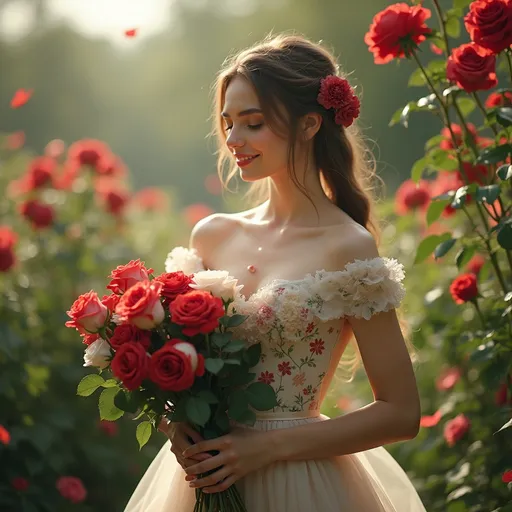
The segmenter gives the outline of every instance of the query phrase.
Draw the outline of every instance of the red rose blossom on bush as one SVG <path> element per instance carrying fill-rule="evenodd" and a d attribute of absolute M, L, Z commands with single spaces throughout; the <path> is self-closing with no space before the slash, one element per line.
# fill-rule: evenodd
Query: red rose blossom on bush
<path fill-rule="evenodd" d="M 174 339 L 169 341 L 160 349 L 152 354 L 149 367 L 149 373 L 150 379 L 158 385 L 160 389 L 175 392 L 183 391 L 192 387 L 198 368 L 204 372 L 204 363 L 198 364 L 203 358 L 202 354 L 197 354 L 193 345 L 182 341 Z"/>
<path fill-rule="evenodd" d="M 395 210 L 400 215 L 404 215 L 417 209 L 426 209 L 430 203 L 430 191 L 428 182 L 422 179 L 418 184 L 411 179 L 408 179 L 401 184 L 396 193 L 395 202 Z"/>
<path fill-rule="evenodd" d="M 117 350 L 122 345 L 129 342 L 139 343 L 147 350 L 149 349 L 151 342 L 151 335 L 150 331 L 140 329 L 134 325 L 127 324 L 117 325 L 109 341 L 113 348 Z"/>
<path fill-rule="evenodd" d="M 444 430 L 444 436 L 447 443 L 450 447 L 454 446 L 459 440 L 463 438 L 465 434 L 469 431 L 470 427 L 470 421 L 464 414 L 460 414 L 454 418 L 446 423 Z"/>
<path fill-rule="evenodd" d="M 192 278 L 181 271 L 164 273 L 156 277 L 154 281 L 162 283 L 162 287 L 161 296 L 165 299 L 164 304 L 168 305 L 178 296 L 186 293 L 192 290 L 189 285 L 193 282 Z"/>
<path fill-rule="evenodd" d="M 128 323 L 136 326 L 141 329 L 152 329 L 161 323 L 165 317 L 165 312 L 160 300 L 160 296 L 162 284 L 158 282 L 142 281 L 137 283 L 128 289 L 121 298 L 116 308 L 115 312 L 119 317 L 120 323 Z"/>
<path fill-rule="evenodd" d="M 68 476 L 63 476 L 58 479 L 56 483 L 57 489 L 61 495 L 63 497 L 73 503 L 79 503 L 84 501 L 87 495 L 87 492 L 82 482 L 79 478 Z"/>
<path fill-rule="evenodd" d="M 431 184 L 431 197 L 433 198 L 457 191 L 460 187 L 464 186 L 464 184 L 455 173 L 439 173 L 437 178 Z M 443 211 L 442 216 L 445 217 L 450 217 L 456 213 L 456 209 L 450 204 L 448 204 Z M 470 195 L 466 195 L 466 201 L 468 204 L 471 200 Z"/>
<path fill-rule="evenodd" d="M 471 273 L 467 273 L 457 276 L 450 285 L 450 292 L 454 301 L 459 304 L 474 300 L 478 295 L 477 277 Z"/>
<path fill-rule="evenodd" d="M 480 254 L 476 254 L 476 255 L 472 257 L 470 261 L 467 263 L 466 267 L 468 271 L 476 275 L 478 275 L 479 274 L 482 267 L 485 263 L 486 262 L 485 258 L 481 255 Z"/>
<path fill-rule="evenodd" d="M 373 54 L 375 64 L 385 64 L 393 59 L 408 56 L 415 47 L 426 39 L 426 35 L 431 33 L 431 29 L 424 22 L 431 17 L 431 11 L 419 5 L 411 6 L 405 3 L 396 3 L 379 12 L 374 18 L 369 31 L 365 36 L 364 40 Z"/>
<path fill-rule="evenodd" d="M 450 389 L 454 387 L 459 380 L 461 376 L 461 372 L 459 368 L 454 367 L 452 368 L 448 368 L 443 371 L 439 376 L 436 381 L 436 387 L 438 391 L 445 391 Z"/>
<path fill-rule="evenodd" d="M 486 90 L 493 87 L 497 84 L 497 80 L 495 71 L 496 63 L 496 56 L 489 51 L 473 43 L 468 43 L 453 49 L 452 53 L 448 59 L 447 68 L 447 78 L 469 93 L 481 90 Z"/>
<path fill-rule="evenodd" d="M 485 185 L 490 177 L 489 174 L 490 172 L 488 166 L 484 165 L 474 165 L 469 162 L 463 162 L 464 176 L 460 171 L 456 171 L 456 175 L 460 181 L 471 183 L 477 183 L 481 185 Z"/>
<path fill-rule="evenodd" d="M 98 163 L 103 156 L 110 153 L 110 149 L 104 142 L 93 139 L 85 139 L 74 142 L 68 149 L 68 158 L 73 161 L 75 161 L 81 166 L 91 166 L 95 170 Z"/>
<path fill-rule="evenodd" d="M 26 193 L 43 187 L 52 185 L 57 166 L 57 162 L 54 159 L 47 156 L 41 156 L 33 159 L 30 163 L 26 174 L 22 177 L 20 185 L 20 191 Z"/>
<path fill-rule="evenodd" d="M 65 325 L 71 328 L 75 328 L 80 332 L 84 334 L 97 332 L 104 326 L 108 316 L 108 309 L 100 300 L 96 292 L 92 290 L 79 296 L 67 313 L 72 320 L 66 322 Z"/>
<path fill-rule="evenodd" d="M 10 442 L 11 437 L 10 434 L 4 426 L 0 425 L 0 443 L 5 444 L 3 445 L 8 445 Z"/>
<path fill-rule="evenodd" d="M 509 0 L 475 0 L 470 5 L 470 9 L 464 19 L 466 28 L 472 40 L 477 44 L 495 53 L 498 53 L 508 48 L 512 45 L 512 2 Z"/>
<path fill-rule="evenodd" d="M 451 123 L 451 129 L 454 135 L 456 146 L 454 145 L 452 137 L 449 129 L 445 127 L 441 130 L 441 134 L 443 138 L 440 143 L 440 148 L 446 150 L 455 149 L 463 144 L 463 131 L 461 126 L 455 123 Z M 475 142 L 478 135 L 477 129 L 473 123 L 467 123 L 468 132 Z"/>
<path fill-rule="evenodd" d="M 16 259 L 14 251 L 14 247 L 16 243 L 18 238 L 16 233 L 12 229 L 7 226 L 0 226 L 0 272 L 6 272 L 10 270 L 16 263 Z"/>
<path fill-rule="evenodd" d="M 112 279 L 106 288 L 117 294 L 122 294 L 138 282 L 149 280 L 149 275 L 153 273 L 153 268 L 146 268 L 145 264 L 139 259 L 135 260 L 131 260 L 128 264 L 116 266 L 116 269 L 112 270 L 108 277 Z"/>
<path fill-rule="evenodd" d="M 119 429 L 118 424 L 114 421 L 101 420 L 99 423 L 99 427 L 107 436 L 111 437 L 115 437 L 118 433 Z"/>
<path fill-rule="evenodd" d="M 512 106 L 512 92 L 508 91 L 505 91 L 501 93 L 496 92 L 490 93 L 485 102 L 485 106 L 488 108 L 493 108 L 503 106 Z"/>
<path fill-rule="evenodd" d="M 512 483 L 512 470 L 508 470 L 503 473 L 502 478 L 503 483 Z"/>
<path fill-rule="evenodd" d="M 53 207 L 42 203 L 37 198 L 23 202 L 19 207 L 19 211 L 31 224 L 34 229 L 43 229 L 51 226 L 54 222 L 55 213 Z"/>
<path fill-rule="evenodd" d="M 149 365 L 149 358 L 144 348 L 141 344 L 133 342 L 129 342 L 120 346 L 111 362 L 112 373 L 119 379 L 128 390 L 132 391 L 140 387 L 143 380 L 147 378 Z"/>
<path fill-rule="evenodd" d="M 11 479 L 11 486 L 16 490 L 20 492 L 24 492 L 25 491 L 29 488 L 29 484 L 28 480 L 22 477 L 16 477 Z"/>
<path fill-rule="evenodd" d="M 181 331 L 187 336 L 193 336 L 200 333 L 206 334 L 218 327 L 220 318 L 224 315 L 224 308 L 222 299 L 212 296 L 209 292 L 198 290 L 182 295 L 178 296 L 170 305 L 171 320 L 177 324 L 185 327 Z"/>

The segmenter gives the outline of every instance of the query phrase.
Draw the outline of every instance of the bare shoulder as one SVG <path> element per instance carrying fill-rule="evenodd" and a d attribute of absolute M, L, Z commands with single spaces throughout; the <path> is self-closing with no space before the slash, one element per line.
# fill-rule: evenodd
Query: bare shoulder
<path fill-rule="evenodd" d="M 192 230 L 189 243 L 190 247 L 196 249 L 201 257 L 206 260 L 213 250 L 233 235 L 240 226 L 240 222 L 253 212 L 250 210 L 239 213 L 215 213 L 204 218 L 195 225 Z"/>
<path fill-rule="evenodd" d="M 329 246 L 329 252 L 333 262 L 337 268 L 344 268 L 345 265 L 355 260 L 361 260 L 379 257 L 379 253 L 376 241 L 372 234 L 365 228 L 354 221 L 343 226 L 343 230 L 340 236 L 331 239 Z"/>

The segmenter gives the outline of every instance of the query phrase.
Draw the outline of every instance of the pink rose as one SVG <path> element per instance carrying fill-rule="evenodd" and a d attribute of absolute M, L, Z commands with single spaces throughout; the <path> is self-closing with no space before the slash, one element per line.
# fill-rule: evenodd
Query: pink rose
<path fill-rule="evenodd" d="M 160 298 L 161 290 L 163 285 L 159 282 L 141 281 L 129 288 L 121 298 L 117 306 L 115 311 L 122 323 L 128 323 L 134 325 L 139 328 L 148 330 L 152 329 L 158 325 L 164 320 L 165 312 L 161 303 Z"/>
<path fill-rule="evenodd" d="M 127 264 L 118 266 L 117 268 L 112 271 L 110 275 L 111 281 L 107 287 L 109 289 L 116 294 L 121 294 L 127 291 L 131 287 L 137 283 L 142 281 L 149 280 L 149 276 L 153 271 L 153 269 L 147 269 L 144 264 L 140 259 L 132 260 Z"/>
<path fill-rule="evenodd" d="M 465 434 L 469 431 L 470 427 L 470 421 L 464 414 L 460 414 L 454 418 L 446 423 L 444 430 L 444 436 L 447 443 L 450 447 L 454 446 L 459 440 L 463 438 Z"/>
<path fill-rule="evenodd" d="M 65 326 L 77 329 L 81 334 L 92 333 L 96 333 L 104 326 L 108 316 L 108 309 L 100 300 L 96 292 L 91 290 L 85 294 L 80 295 L 78 299 L 73 304 L 70 311 L 66 311 L 68 315 L 72 320 L 66 322 Z"/>
<path fill-rule="evenodd" d="M 66 499 L 73 503 L 79 503 L 84 501 L 87 495 L 87 492 L 82 482 L 79 478 L 69 476 L 65 476 L 59 478 L 56 483 L 57 489 L 62 496 Z"/>

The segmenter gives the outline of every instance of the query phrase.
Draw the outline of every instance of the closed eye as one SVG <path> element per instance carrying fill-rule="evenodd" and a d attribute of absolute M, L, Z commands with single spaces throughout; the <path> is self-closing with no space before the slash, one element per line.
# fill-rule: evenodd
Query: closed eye
<path fill-rule="evenodd" d="M 259 123 L 261 124 L 251 125 L 247 125 L 246 127 L 251 130 L 256 130 L 260 129 L 263 125 L 263 123 Z M 232 126 L 226 126 L 224 130 L 227 131 L 231 130 L 234 127 Z"/>

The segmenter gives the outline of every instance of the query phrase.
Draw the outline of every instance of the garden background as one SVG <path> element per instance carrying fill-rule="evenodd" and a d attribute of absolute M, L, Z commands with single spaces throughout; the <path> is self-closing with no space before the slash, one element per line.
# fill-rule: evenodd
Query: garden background
<path fill-rule="evenodd" d="M 378 66 L 364 39 L 375 14 L 389 6 L 387 1 L 345 2 L 334 0 L 153 0 L 143 2 L 64 0 L 0 0 L 0 349 L 0 511 L 120 511 L 164 439 L 155 437 L 139 452 L 132 420 L 100 421 L 96 400 L 76 397 L 76 384 L 88 371 L 81 367 L 84 346 L 74 332 L 65 328 L 66 311 L 79 293 L 103 287 L 111 268 L 136 258 L 162 273 L 167 252 L 176 245 L 186 245 L 192 224 L 213 211 L 235 211 L 245 206 L 240 194 L 223 195 L 215 171 L 214 145 L 210 138 L 211 83 L 226 56 L 275 32 L 294 30 L 331 47 L 362 99 L 361 127 L 371 143 L 386 190 L 378 209 L 385 221 L 381 253 L 405 263 L 408 294 L 403 307 L 417 352 L 416 372 L 422 400 L 422 426 L 416 439 L 387 447 L 408 472 L 430 511 L 510 511 L 512 455 L 511 419 L 511 370 L 512 226 L 510 219 L 511 91 L 511 50 L 495 50 L 497 81 L 489 68 L 474 93 L 464 80 L 446 79 L 446 58 L 452 49 L 471 40 L 462 20 L 471 2 L 463 0 L 423 2 L 433 15 L 425 23 L 435 31 L 408 56 Z M 350 384 L 340 375 L 323 409 L 333 417 L 369 402 L 372 395 L 362 370 Z M 102 160 L 83 167 L 84 154 L 102 154 Z M 416 55 L 425 67 L 430 85 L 415 62 Z M 511 9 L 506 0 L 488 0 Z"/>

